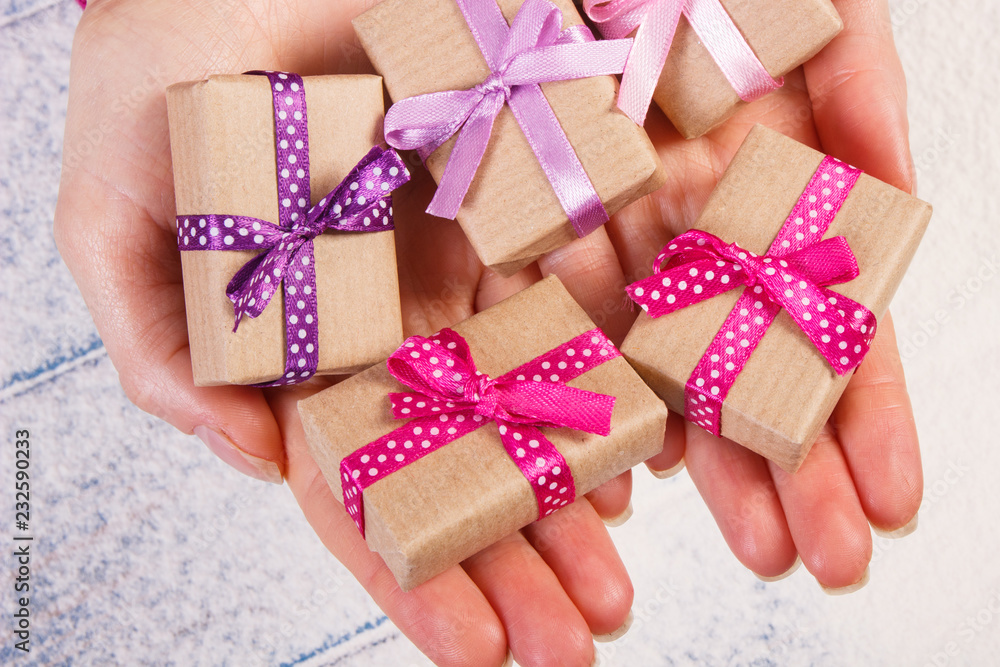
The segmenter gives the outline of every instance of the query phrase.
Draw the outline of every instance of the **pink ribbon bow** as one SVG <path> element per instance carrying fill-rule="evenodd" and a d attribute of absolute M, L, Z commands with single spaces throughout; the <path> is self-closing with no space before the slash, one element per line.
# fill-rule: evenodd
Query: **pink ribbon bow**
<path fill-rule="evenodd" d="M 719 0 L 584 0 L 585 12 L 598 25 L 603 35 L 612 39 L 627 36 L 637 29 L 634 45 L 623 74 L 618 103 L 620 109 L 637 123 L 643 124 L 655 88 L 667 58 L 681 14 L 686 16 L 690 24 L 741 99 L 749 102 L 781 86 L 783 82 L 770 76 Z"/>
<path fill-rule="evenodd" d="M 746 288 L 685 385 L 686 418 L 718 436 L 721 432 L 721 407 L 730 388 L 780 310 L 784 308 L 837 373 L 843 375 L 857 367 L 868 352 L 877 324 L 875 317 L 866 307 L 825 287 L 846 282 L 859 276 L 857 261 L 844 236 L 822 239 L 860 174 L 859 170 L 826 156 L 784 224 L 766 255 L 762 257 L 700 230 L 693 230 L 676 237 L 656 258 L 653 275 L 626 288 L 628 295 L 654 319 L 735 288 Z"/>
<path fill-rule="evenodd" d="M 608 220 L 607 212 L 541 90 L 539 83 L 622 73 L 632 41 L 628 39 L 597 42 L 585 26 L 579 25 L 562 30 L 562 13 L 547 0 L 525 0 L 509 28 L 495 0 L 456 0 L 491 72 L 484 82 L 468 90 L 428 93 L 396 102 L 385 115 L 386 142 L 398 149 L 417 149 L 423 160 L 455 134 L 459 134 L 427 213 L 447 218 L 455 218 L 483 157 L 495 119 L 506 102 L 510 107 L 579 237 L 586 235 Z"/>
<path fill-rule="evenodd" d="M 496 379 L 478 372 L 465 339 L 447 327 L 430 338 L 410 337 L 386 362 L 392 376 L 414 391 L 389 394 L 393 417 L 412 421 L 345 457 L 341 463 L 344 505 L 363 536 L 365 532 L 362 495 L 365 488 L 409 464 L 492 421 L 497 423 L 503 448 L 530 483 L 535 494 L 541 518 L 576 499 L 575 484 L 565 459 L 538 428 L 543 427 L 564 427 L 604 436 L 609 435 L 615 397 L 566 386 L 567 382 L 621 354 L 599 329 L 591 330 Z"/>

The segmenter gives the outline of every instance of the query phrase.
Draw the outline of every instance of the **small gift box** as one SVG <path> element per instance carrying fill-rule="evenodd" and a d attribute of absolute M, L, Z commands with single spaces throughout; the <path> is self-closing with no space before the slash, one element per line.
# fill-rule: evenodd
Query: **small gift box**
<path fill-rule="evenodd" d="M 610 74 L 622 71 L 632 40 L 595 42 L 570 0 L 385 0 L 354 20 L 354 26 L 363 47 L 396 103 L 386 115 L 386 137 L 391 146 L 418 150 L 439 187 L 428 211 L 439 216 L 457 219 L 483 263 L 503 275 L 511 275 L 540 256 L 596 229 L 620 208 L 659 188 L 665 182 L 665 171 L 646 134 L 615 108 L 617 81 Z"/>
<path fill-rule="evenodd" d="M 643 309 L 621 350 L 641 376 L 671 409 L 715 434 L 730 438 L 794 472 L 801 464 L 845 388 L 852 370 L 861 362 L 875 333 L 876 318 L 884 315 L 932 215 L 930 205 L 769 129 L 754 127 L 711 196 L 694 229 L 674 239 L 657 258 L 653 275 L 630 286 L 626 291 Z"/>
<path fill-rule="evenodd" d="M 546 516 L 662 449 L 667 410 L 553 276 L 454 326 L 427 338 L 411 337 L 388 360 L 298 403 L 309 448 L 335 494 L 342 500 L 373 551 L 380 553 L 404 590 L 412 588 L 542 516 Z"/>
<path fill-rule="evenodd" d="M 635 51 L 623 75 L 620 106 L 641 125 L 652 97 L 684 137 L 691 138 L 703 135 L 726 120 L 744 103 L 761 97 L 781 85 L 781 77 L 810 59 L 841 31 L 843 24 L 830 0 L 689 0 L 682 2 L 675 0 L 584 0 L 585 9 L 607 38 L 635 35 Z"/>
<path fill-rule="evenodd" d="M 167 97 L 187 322 L 196 385 L 300 382 L 315 373 L 345 373 L 360 370 L 385 357 L 403 340 L 389 192 L 408 177 L 404 166 L 393 152 L 372 147 L 382 143 L 383 98 L 379 76 L 321 76 L 304 78 L 286 72 L 222 75 L 170 86 Z"/>

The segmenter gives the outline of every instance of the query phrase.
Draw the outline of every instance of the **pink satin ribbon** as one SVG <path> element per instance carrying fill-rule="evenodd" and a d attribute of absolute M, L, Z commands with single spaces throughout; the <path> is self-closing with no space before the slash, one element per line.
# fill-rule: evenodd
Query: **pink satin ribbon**
<path fill-rule="evenodd" d="M 844 237 L 822 238 L 862 172 L 835 159 L 826 156 L 786 220 L 766 255 L 760 256 L 699 230 L 688 231 L 675 239 L 656 257 L 654 275 L 625 288 L 630 297 L 654 319 L 735 288 L 746 288 L 687 381 L 685 393 L 685 417 L 716 435 L 721 435 L 721 407 L 734 382 L 781 308 L 785 309 L 837 373 L 843 375 L 857 367 L 867 353 L 877 325 L 875 316 L 864 306 L 825 287 L 851 281 L 860 274 L 856 259 Z"/>
<path fill-rule="evenodd" d="M 607 212 L 538 84 L 548 82 L 622 73 L 632 42 L 627 39 L 596 42 L 586 26 L 573 26 L 562 31 L 562 13 L 547 0 L 526 0 L 509 27 L 495 0 L 456 0 L 491 72 L 484 82 L 468 90 L 430 93 L 395 102 L 384 118 L 386 142 L 398 149 L 417 149 L 423 160 L 455 134 L 459 133 L 437 190 L 426 212 L 442 217 L 455 218 L 484 155 L 495 119 L 505 103 L 510 107 L 579 237 L 585 236 L 609 220 Z"/>
<path fill-rule="evenodd" d="M 613 39 L 627 36 L 637 29 L 634 45 L 623 74 L 618 102 L 619 108 L 637 123 L 642 125 L 672 43 L 681 14 L 685 15 L 706 48 L 741 99 L 749 102 L 781 86 L 783 82 L 770 76 L 719 0 L 584 0 L 585 13 L 596 23 L 604 36 Z"/>
<path fill-rule="evenodd" d="M 574 480 L 564 458 L 538 427 L 564 427 L 604 436 L 608 436 L 615 397 L 570 387 L 564 384 L 621 354 L 597 327 L 495 379 L 478 372 L 465 339 L 447 327 L 430 338 L 410 337 L 386 362 L 391 374 L 414 392 L 388 394 L 394 418 L 412 421 L 345 457 L 340 466 L 345 507 L 363 536 L 365 532 L 363 501 L 364 489 L 400 469 L 492 421 L 497 423 L 502 446 L 533 488 L 541 518 L 572 502 L 576 496 Z"/>

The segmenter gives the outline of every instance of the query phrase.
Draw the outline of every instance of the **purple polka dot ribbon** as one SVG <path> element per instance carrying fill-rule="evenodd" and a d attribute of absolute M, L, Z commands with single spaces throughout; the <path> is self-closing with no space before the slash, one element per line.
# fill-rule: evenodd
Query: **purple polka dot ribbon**
<path fill-rule="evenodd" d="M 752 101 L 782 86 L 784 81 L 771 77 L 719 0 L 584 0 L 584 11 L 599 27 L 603 35 L 609 38 L 624 37 L 636 30 L 635 43 L 623 73 L 618 100 L 618 107 L 638 124 L 643 123 L 670 49 L 680 17 L 684 16 L 742 101 Z"/>
<path fill-rule="evenodd" d="M 721 433 L 721 407 L 731 387 L 782 307 L 839 374 L 844 375 L 858 366 L 867 353 L 876 330 L 876 318 L 866 307 L 825 287 L 848 282 L 860 275 L 857 261 L 844 237 L 822 238 L 862 172 L 831 157 L 825 157 L 764 257 L 699 230 L 688 231 L 673 240 L 655 260 L 654 275 L 627 287 L 628 295 L 654 319 L 735 288 L 746 287 L 731 312 L 688 379 L 685 391 L 685 417 L 719 437 Z"/>
<path fill-rule="evenodd" d="M 235 331 L 244 315 L 254 319 L 263 312 L 281 285 L 284 291 L 286 338 L 286 366 L 281 379 L 257 386 L 277 386 L 301 382 L 314 375 L 318 367 L 318 316 L 313 239 L 325 232 L 363 232 L 386 231 L 394 229 L 390 192 L 409 180 L 409 172 L 394 150 L 374 147 L 335 189 L 311 207 L 308 136 L 304 82 L 298 74 L 278 72 L 247 72 L 267 77 L 271 85 L 275 121 L 277 189 L 279 217 L 278 224 L 246 216 L 215 214 L 177 216 L 178 245 L 181 251 L 210 250 L 264 250 L 237 271 L 225 292 L 234 305 Z"/>
<path fill-rule="evenodd" d="M 396 471 L 492 421 L 497 423 L 502 446 L 532 487 L 541 519 L 576 499 L 574 479 L 564 458 L 538 427 L 564 427 L 604 436 L 609 436 L 615 397 L 566 386 L 568 382 L 621 354 L 597 327 L 495 379 L 478 372 L 465 339 L 447 327 L 429 338 L 411 336 L 387 361 L 390 374 L 414 392 L 388 394 L 394 418 L 412 420 L 344 458 L 340 466 L 345 507 L 361 533 L 365 534 L 363 490 Z"/>
<path fill-rule="evenodd" d="M 561 31 L 563 13 L 547 0 L 525 0 L 509 27 L 495 0 L 456 0 L 491 72 L 484 82 L 468 90 L 435 92 L 401 100 L 388 109 L 385 121 L 387 143 L 399 149 L 416 149 L 424 159 L 456 133 L 458 137 L 427 213 L 447 218 L 455 218 L 487 148 L 494 121 L 505 104 L 509 106 L 579 237 L 585 236 L 608 221 L 607 212 L 540 87 L 539 83 L 621 73 L 633 41 L 629 39 L 595 41 L 588 28 L 580 24 Z"/>

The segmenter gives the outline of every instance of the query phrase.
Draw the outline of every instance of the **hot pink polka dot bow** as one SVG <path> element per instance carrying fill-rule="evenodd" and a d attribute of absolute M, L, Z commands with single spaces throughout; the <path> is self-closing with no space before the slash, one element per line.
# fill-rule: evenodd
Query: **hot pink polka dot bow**
<path fill-rule="evenodd" d="M 741 297 L 688 380 L 685 394 L 686 418 L 719 436 L 721 432 L 721 407 L 725 397 L 781 308 L 785 310 L 839 375 L 846 374 L 862 362 L 876 331 L 876 317 L 864 306 L 825 287 L 850 281 L 860 275 L 856 259 L 844 237 L 822 238 L 860 175 L 860 171 L 826 156 L 781 229 L 766 255 L 760 256 L 697 229 L 675 238 L 656 258 L 653 275 L 625 288 L 630 297 L 654 319 L 733 289 L 745 287 Z"/>
<path fill-rule="evenodd" d="M 414 392 L 388 394 L 394 418 L 413 420 L 344 458 L 340 464 L 345 507 L 364 536 L 363 490 L 388 475 L 492 421 L 497 423 L 502 446 L 533 488 L 541 518 L 576 499 L 575 482 L 564 458 L 538 427 L 564 427 L 604 436 L 609 436 L 615 397 L 566 386 L 567 382 L 621 354 L 599 329 L 593 329 L 495 379 L 478 372 L 465 339 L 451 329 L 444 329 L 430 338 L 410 337 L 387 361 L 390 374 Z"/>

